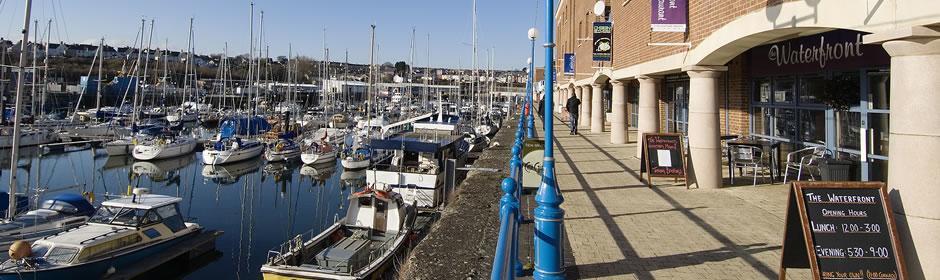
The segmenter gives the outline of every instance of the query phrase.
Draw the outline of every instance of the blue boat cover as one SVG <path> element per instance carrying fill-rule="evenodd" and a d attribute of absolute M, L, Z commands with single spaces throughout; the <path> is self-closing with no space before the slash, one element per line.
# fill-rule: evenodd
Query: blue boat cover
<path fill-rule="evenodd" d="M 94 213 L 95 209 L 85 198 L 80 195 L 72 193 L 63 193 L 57 195 L 50 199 L 51 200 L 63 202 L 67 203 L 77 208 L 77 214 L 90 215 Z"/>
<path fill-rule="evenodd" d="M 220 126 L 220 135 L 222 139 L 232 137 L 236 135 L 255 135 L 270 131 L 270 125 L 267 120 L 259 116 L 251 117 L 250 121 L 248 117 L 243 117 L 231 117 L 224 120 Z"/>

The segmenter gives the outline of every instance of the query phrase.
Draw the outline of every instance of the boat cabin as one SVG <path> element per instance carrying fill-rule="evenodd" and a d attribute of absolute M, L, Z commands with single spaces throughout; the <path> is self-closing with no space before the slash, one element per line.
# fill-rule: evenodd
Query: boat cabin
<path fill-rule="evenodd" d="M 140 194 L 130 197 L 126 197 L 104 201 L 86 225 L 37 240 L 32 246 L 32 257 L 40 259 L 40 263 L 52 265 L 78 264 L 113 255 L 125 249 L 148 244 L 170 238 L 189 230 L 178 210 L 180 198 L 153 194 Z"/>
<path fill-rule="evenodd" d="M 367 171 L 367 183 L 371 185 L 391 187 L 393 191 L 400 193 L 406 203 L 414 203 L 418 207 L 435 207 L 444 200 L 445 164 L 448 159 L 456 159 L 455 168 L 463 164 L 466 157 L 466 145 L 461 136 L 448 134 L 409 132 L 385 139 L 372 139 L 372 149 L 390 151 L 393 157 L 376 163 L 373 169 Z"/>

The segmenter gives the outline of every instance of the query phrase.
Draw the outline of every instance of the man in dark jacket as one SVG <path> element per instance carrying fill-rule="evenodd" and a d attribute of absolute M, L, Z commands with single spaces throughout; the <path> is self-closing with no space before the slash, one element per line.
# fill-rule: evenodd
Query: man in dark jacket
<path fill-rule="evenodd" d="M 544 119 L 545 114 L 544 109 L 544 98 L 545 97 L 541 98 L 538 104 L 538 108 L 537 110 L 540 117 L 540 119 Z"/>
<path fill-rule="evenodd" d="M 569 115 L 570 123 L 569 121 L 570 129 L 570 135 L 578 135 L 578 128 L 579 108 L 582 102 L 575 95 L 571 95 L 567 101 L 565 108 Z"/>

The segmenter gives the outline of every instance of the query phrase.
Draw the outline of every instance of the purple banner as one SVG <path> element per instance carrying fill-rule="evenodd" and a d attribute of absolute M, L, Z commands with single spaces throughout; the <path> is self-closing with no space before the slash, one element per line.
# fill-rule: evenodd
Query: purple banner
<path fill-rule="evenodd" d="M 852 70 L 867 67 L 877 67 L 890 65 L 890 57 L 880 45 L 867 45 L 862 43 L 862 37 L 867 33 L 849 30 L 837 30 L 803 37 L 752 48 L 749 52 L 750 66 L 752 75 L 770 75 L 808 73 L 830 70 Z"/>
<path fill-rule="evenodd" d="M 651 30 L 654 32 L 686 32 L 688 23 L 688 0 L 652 0 L 651 11 Z"/>

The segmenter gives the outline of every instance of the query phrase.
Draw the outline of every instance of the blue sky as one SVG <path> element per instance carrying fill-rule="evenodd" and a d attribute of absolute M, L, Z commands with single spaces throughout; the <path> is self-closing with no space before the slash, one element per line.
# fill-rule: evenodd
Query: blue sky
<path fill-rule="evenodd" d="M 377 24 L 378 58 L 380 62 L 409 60 L 411 29 L 416 28 L 416 66 L 425 66 L 428 32 L 431 38 L 431 65 L 437 67 L 469 67 L 471 63 L 471 14 L 472 0 L 267 0 L 255 0 L 255 12 L 265 11 L 265 34 L 272 56 L 287 54 L 289 43 L 293 45 L 294 52 L 316 58 L 322 57 L 323 29 L 327 29 L 327 45 L 330 49 L 332 60 L 342 60 L 344 51 L 348 48 L 351 62 L 367 64 L 369 57 L 369 24 Z M 190 16 L 195 18 L 196 48 L 199 53 L 220 53 L 225 42 L 229 42 L 229 54 L 247 53 L 249 36 L 249 0 L 34 0 L 33 19 L 40 21 L 40 34 L 44 34 L 47 20 L 52 19 L 52 41 L 95 42 L 103 36 L 109 44 L 131 45 L 138 31 L 141 18 L 150 19 L 155 19 L 154 44 L 161 47 L 167 38 L 171 49 L 185 49 Z M 537 22 L 540 31 L 544 23 L 544 0 L 477 0 L 479 68 L 485 68 L 486 49 L 495 47 L 496 67 L 500 69 L 517 69 L 523 67 L 529 51 L 526 30 Z M 5 38 L 18 37 L 23 18 L 23 0 L 0 1 L 0 33 Z M 537 42 L 537 62 L 543 61 L 541 37 Z"/>

